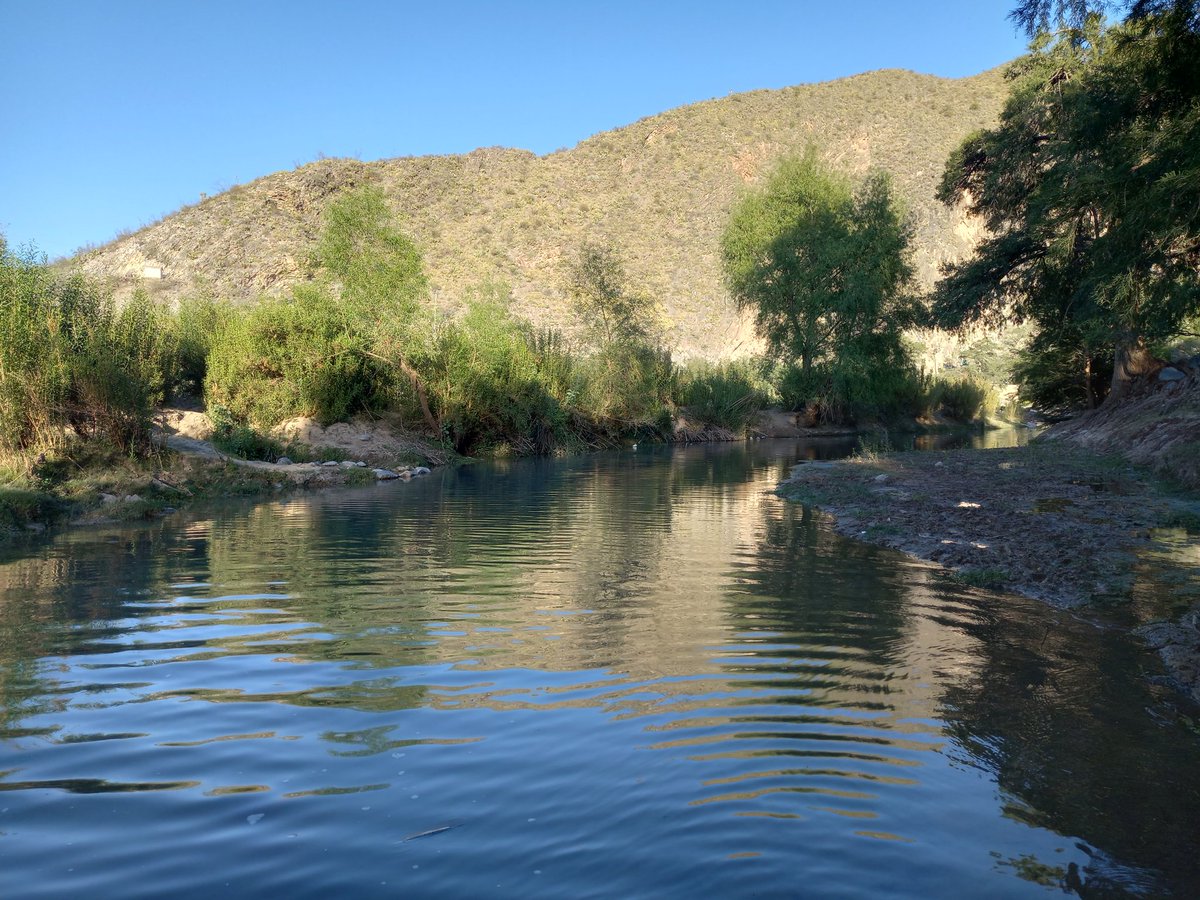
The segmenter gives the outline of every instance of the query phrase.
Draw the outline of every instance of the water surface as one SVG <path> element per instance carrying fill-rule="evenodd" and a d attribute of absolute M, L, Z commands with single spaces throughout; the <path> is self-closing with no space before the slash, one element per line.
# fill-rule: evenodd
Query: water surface
<path fill-rule="evenodd" d="M 820 516 L 768 493 L 798 458 L 839 454 L 842 444 L 759 443 L 468 466 L 416 481 L 198 511 L 149 528 L 67 532 L 31 557 L 0 564 L 0 897 L 261 895 L 306 896 L 812 896 L 1005 897 L 1113 890 L 1134 894 L 1194 896 L 1200 883 L 1200 737 L 1160 711 L 1169 698 L 1140 675 L 1155 662 L 1124 639 L 1032 603 L 955 586 L 930 567 L 836 536 Z"/>

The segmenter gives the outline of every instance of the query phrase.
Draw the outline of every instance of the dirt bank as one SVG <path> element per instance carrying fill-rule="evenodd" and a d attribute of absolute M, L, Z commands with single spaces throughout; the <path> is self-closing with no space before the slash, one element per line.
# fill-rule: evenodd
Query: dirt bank
<path fill-rule="evenodd" d="M 800 464 L 778 490 L 782 496 L 818 506 L 834 516 L 839 533 L 899 550 L 946 567 L 967 584 L 1025 594 L 1064 608 L 1124 606 L 1129 628 L 1140 627 L 1149 644 L 1159 650 L 1179 683 L 1200 702 L 1200 634 L 1190 608 L 1200 600 L 1200 555 L 1183 527 L 1200 521 L 1196 499 L 1170 495 L 1149 474 L 1118 457 L 1097 455 L 1066 444 L 1042 444 L 1003 450 L 972 450 L 863 456 L 840 462 Z M 1133 604 L 1131 598 L 1144 593 L 1151 559 L 1158 568 L 1171 568 L 1170 588 L 1155 590 L 1159 603 Z"/>

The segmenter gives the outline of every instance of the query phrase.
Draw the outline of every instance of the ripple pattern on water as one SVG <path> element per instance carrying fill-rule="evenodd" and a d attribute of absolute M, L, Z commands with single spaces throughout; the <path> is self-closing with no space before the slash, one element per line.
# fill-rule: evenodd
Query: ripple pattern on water
<path fill-rule="evenodd" d="M 1155 766 L 1180 765 L 1197 746 L 1149 716 L 1135 680 L 1097 670 L 1097 640 L 1107 659 L 1140 664 L 1135 651 L 1051 611 L 954 587 L 929 568 L 838 538 L 814 512 L 785 505 L 767 493 L 803 448 L 754 446 L 474 466 L 413 482 L 224 509 L 150 529 L 65 537 L 39 557 L 0 566 L 0 896 L 203 894 L 521 896 L 891 896 L 1032 895 L 1076 866 L 1082 877 L 1140 892 L 1185 884 L 1198 873 L 1183 825 L 1200 807 L 1194 774 L 1169 789 L 1171 811 L 1152 847 L 1121 821 L 1166 803 L 1164 790 L 1112 780 L 1123 765 L 1134 783 Z M 1107 739 L 1104 759 L 1091 762 L 1075 743 Z M 1119 738 L 1105 718 L 1120 710 Z"/>

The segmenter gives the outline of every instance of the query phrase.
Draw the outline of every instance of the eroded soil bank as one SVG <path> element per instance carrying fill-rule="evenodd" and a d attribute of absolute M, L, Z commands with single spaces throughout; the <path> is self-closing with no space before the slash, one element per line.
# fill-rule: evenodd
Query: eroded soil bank
<path fill-rule="evenodd" d="M 864 455 L 837 462 L 798 464 L 778 490 L 783 497 L 819 507 L 832 515 L 841 534 L 896 549 L 952 570 L 961 581 L 985 588 L 1017 592 L 1065 608 L 1091 607 L 1139 633 L 1161 656 L 1178 685 L 1200 703 L 1200 634 L 1197 611 L 1200 600 L 1200 543 L 1194 535 L 1200 505 L 1195 498 L 1170 493 L 1146 472 L 1121 460 L 1057 443 L 1007 449 Z"/>

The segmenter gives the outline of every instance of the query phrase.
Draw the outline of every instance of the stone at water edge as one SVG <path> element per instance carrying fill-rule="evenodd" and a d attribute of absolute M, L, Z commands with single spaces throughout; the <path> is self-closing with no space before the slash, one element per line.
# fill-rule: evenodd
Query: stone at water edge
<path fill-rule="evenodd" d="M 413 476 L 418 476 L 430 474 L 431 470 L 429 468 L 422 466 L 416 466 L 410 470 Z"/>
<path fill-rule="evenodd" d="M 372 470 L 375 477 L 379 480 L 393 480 L 402 477 L 394 471 L 376 468 Z"/>
<path fill-rule="evenodd" d="M 323 467 L 339 467 L 339 462 L 330 460 L 332 461 L 326 461 L 319 464 Z"/>

